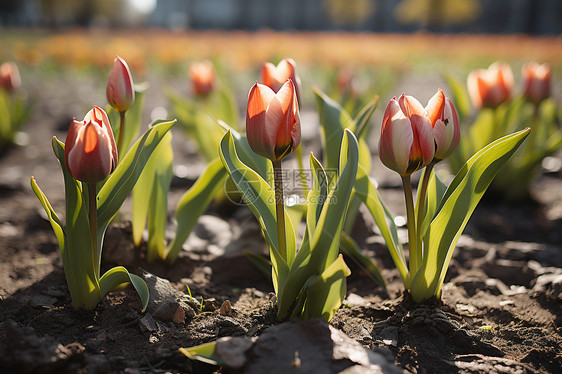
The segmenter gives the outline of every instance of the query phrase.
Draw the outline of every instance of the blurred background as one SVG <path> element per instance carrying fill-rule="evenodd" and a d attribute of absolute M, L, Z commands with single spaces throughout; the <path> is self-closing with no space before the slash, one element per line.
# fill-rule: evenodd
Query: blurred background
<path fill-rule="evenodd" d="M 0 7 L 0 24 L 4 26 L 61 28 L 74 26 L 123 28 L 136 27 L 155 27 L 173 30 L 195 29 L 256 30 L 265 28 L 279 31 L 296 30 L 316 31 L 321 30 L 342 30 L 370 32 L 410 32 L 418 30 L 442 32 L 497 33 L 523 33 L 536 35 L 559 34 L 562 30 L 562 2 L 558 0 L 287 0 L 283 1 L 269 0 L 26 0 L 14 1 L 2 0 Z"/>
<path fill-rule="evenodd" d="M 135 83 L 149 82 L 144 109 L 147 124 L 156 117 L 176 118 L 169 99 L 171 93 L 193 99 L 188 70 L 193 61 L 212 59 L 221 86 L 229 87 L 236 98 L 242 124 L 248 90 L 259 78 L 261 66 L 268 60 L 276 64 L 285 56 L 296 60 L 302 83 L 302 109 L 305 120 L 313 130 L 317 121 L 312 87 L 318 87 L 335 99 L 344 85 L 358 100 L 354 110 L 378 94 L 381 98 L 374 120 L 378 127 L 388 99 L 405 92 L 416 97 L 424 104 L 440 88 L 450 94 L 447 76 L 464 83 L 470 70 L 487 67 L 497 60 L 508 62 L 515 74 L 515 91 L 521 92 L 521 66 L 531 60 L 551 65 L 553 78 L 552 95 L 560 105 L 562 92 L 562 0 L 188 0 L 0 0 L 0 63 L 11 60 L 19 66 L 23 88 L 34 103 L 34 119 L 45 113 L 55 120 L 59 129 L 64 130 L 73 116 L 81 117 L 94 105 L 106 106 L 105 88 L 115 55 L 123 57 L 130 66 Z M 312 139 L 317 135 L 314 129 L 308 136 Z"/>

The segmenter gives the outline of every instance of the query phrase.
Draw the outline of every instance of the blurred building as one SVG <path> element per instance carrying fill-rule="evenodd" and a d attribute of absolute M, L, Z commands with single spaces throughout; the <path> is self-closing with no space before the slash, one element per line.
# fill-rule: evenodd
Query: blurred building
<path fill-rule="evenodd" d="M 137 27 L 141 26 L 174 29 L 226 29 L 257 30 L 261 29 L 284 30 L 338 30 L 384 32 L 410 32 L 420 30 L 436 32 L 501 33 L 518 33 L 558 35 L 562 33 L 562 0 L 286 0 L 282 1 L 276 0 L 22 0 L 18 1 L 0 0 L 0 26 L 62 27 L 71 26 Z"/>

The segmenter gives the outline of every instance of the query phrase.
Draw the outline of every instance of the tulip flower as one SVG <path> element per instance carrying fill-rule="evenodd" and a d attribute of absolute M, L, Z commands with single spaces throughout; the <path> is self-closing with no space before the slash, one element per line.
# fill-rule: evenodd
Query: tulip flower
<path fill-rule="evenodd" d="M 417 241 L 410 176 L 414 172 L 431 163 L 434 158 L 435 146 L 432 124 L 425 108 L 415 98 L 402 94 L 398 100 L 394 98 L 389 102 L 384 115 L 381 136 L 379 142 L 379 156 L 384 165 L 400 174 L 402 178 L 406 204 L 408 232 L 410 247 L 410 264 L 411 270 L 417 270 L 421 261 L 421 253 L 416 246 Z"/>
<path fill-rule="evenodd" d="M 294 60 L 289 58 L 283 58 L 276 67 L 271 62 L 267 62 L 263 65 L 261 73 L 261 83 L 269 87 L 277 93 L 287 80 L 292 80 L 294 84 L 298 103 L 300 103 L 300 79 L 296 73 L 296 64 Z"/>
<path fill-rule="evenodd" d="M 449 99 L 445 97 L 444 93 L 439 89 L 437 93 L 430 99 L 426 107 L 426 111 L 433 127 L 435 143 L 435 153 L 434 158 L 439 161 L 445 159 L 454 151 L 458 144 L 460 139 L 460 131 L 459 120 L 455 108 Z"/>
<path fill-rule="evenodd" d="M 94 183 L 103 180 L 115 169 L 117 162 L 117 150 L 112 130 L 107 115 L 104 110 L 96 106 L 85 115 L 84 121 L 77 121 L 74 119 L 69 129 L 66 140 L 65 149 L 65 162 L 70 173 L 75 179 L 87 183 Z"/>
<path fill-rule="evenodd" d="M 269 86 L 257 83 L 252 87 L 249 94 L 246 118 L 246 130 L 248 143 L 254 152 L 273 161 L 279 161 L 295 150 L 299 145 L 301 136 L 300 127 L 300 120 L 297 99 L 294 83 L 290 80 L 283 84 L 276 94 Z"/>
<path fill-rule="evenodd" d="M 16 64 L 12 62 L 6 62 L 0 65 L 0 87 L 8 91 L 12 91 L 20 87 L 21 83 L 21 79 L 20 76 L 19 71 Z"/>
<path fill-rule="evenodd" d="M 113 68 L 109 75 L 106 90 L 106 96 L 109 103 L 117 112 L 124 112 L 131 108 L 135 99 L 134 86 L 131 73 L 127 64 L 121 57 L 117 56 L 114 60 Z"/>
<path fill-rule="evenodd" d="M 548 98 L 550 95 L 550 80 L 551 72 L 550 67 L 546 64 L 539 65 L 537 62 L 527 62 L 522 68 L 522 74 L 524 90 L 524 96 L 530 101 L 536 104 L 540 103 L 544 99 Z"/>
<path fill-rule="evenodd" d="M 120 153 L 123 150 L 121 149 L 125 130 L 125 112 L 133 106 L 135 98 L 134 86 L 131 73 L 127 64 L 121 57 L 117 56 L 114 60 L 113 68 L 109 75 L 106 90 L 106 96 L 109 103 L 120 115 L 120 123 L 118 136 L 117 149 Z"/>
<path fill-rule="evenodd" d="M 189 74 L 192 83 L 193 91 L 199 96 L 206 96 L 213 90 L 215 83 L 215 74 L 212 62 L 208 60 L 198 62 L 193 62 L 190 67 Z"/>
<path fill-rule="evenodd" d="M 514 82 L 513 74 L 511 68 L 506 63 L 494 62 L 487 70 L 483 69 L 472 71 L 467 78 L 467 88 L 473 104 L 476 108 L 489 107 L 496 107 L 510 98 Z"/>
<path fill-rule="evenodd" d="M 431 162 L 434 156 L 435 150 L 432 125 L 425 109 L 415 98 L 403 94 L 399 99 L 393 98 L 387 106 L 383 120 L 381 136 L 379 142 L 379 156 L 384 165 L 404 176 L 409 175 Z"/>

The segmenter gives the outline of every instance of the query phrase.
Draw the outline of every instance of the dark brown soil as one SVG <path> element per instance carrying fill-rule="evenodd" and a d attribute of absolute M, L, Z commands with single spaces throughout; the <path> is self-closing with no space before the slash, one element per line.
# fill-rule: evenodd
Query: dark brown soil
<path fill-rule="evenodd" d="M 31 120 L 26 126 L 29 142 L 28 146 L 8 148 L 0 157 L 0 365 L 2 373 L 58 373 L 155 372 L 202 373 L 225 369 L 187 359 L 177 349 L 212 341 L 223 336 L 259 336 L 267 327 L 277 323 L 268 295 L 272 290 L 271 284 L 239 253 L 248 245 L 264 249 L 257 225 L 244 207 L 211 208 L 208 213 L 228 223 L 236 235 L 225 251 L 201 249 L 184 252 L 173 265 L 145 262 L 142 248 L 136 250 L 131 243 L 125 206 L 121 223 L 113 225 L 106 239 L 102 268 L 123 265 L 138 275 L 144 270 L 166 279 L 177 289 L 208 301 L 205 311 L 178 323 L 156 319 L 153 325 L 146 325 L 136 294 L 130 290 L 110 294 L 94 311 L 77 311 L 71 307 L 56 239 L 29 185 L 29 176 L 34 175 L 58 212 L 62 212 L 64 204 L 60 170 L 50 148 L 50 138 L 55 135 L 64 140 L 64 128 L 70 117 L 87 111 L 76 107 L 52 109 L 49 97 L 52 87 L 45 83 Z M 368 217 L 360 217 L 354 233 L 367 254 L 377 260 L 388 283 L 386 292 L 351 261 L 352 274 L 348 283 L 348 299 L 330 323 L 367 348 L 388 356 L 407 373 L 560 373 L 562 369 L 562 181 L 559 174 L 540 175 L 533 187 L 533 199 L 520 204 L 502 204 L 491 198 L 479 206 L 459 242 L 446 279 L 442 300 L 432 305 L 414 306 L 406 295 L 382 240 Z M 381 185 L 383 197 L 395 212 L 401 212 L 401 192 L 394 187 L 394 176 L 385 173 L 379 163 L 375 163 L 375 173 Z M 201 168 L 201 162 L 181 143 L 186 141 L 180 132 L 175 134 L 179 164 Z M 172 215 L 175 202 L 191 181 L 176 179 L 170 203 Z M 222 315 L 218 309 L 226 299 L 232 303 L 233 315 Z M 153 107 L 161 104 L 155 97 Z"/>

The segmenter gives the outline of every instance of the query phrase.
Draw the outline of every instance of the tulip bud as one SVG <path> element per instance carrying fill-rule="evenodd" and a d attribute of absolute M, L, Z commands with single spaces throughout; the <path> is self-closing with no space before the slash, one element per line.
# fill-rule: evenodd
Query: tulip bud
<path fill-rule="evenodd" d="M 285 58 L 280 61 L 277 67 L 268 61 L 263 65 L 261 73 L 261 83 L 269 87 L 276 92 L 281 88 L 286 81 L 292 80 L 295 87 L 298 102 L 300 102 L 300 87 L 301 83 L 299 78 L 296 73 L 296 64 L 294 60 L 289 58 Z"/>
<path fill-rule="evenodd" d="M 246 130 L 248 143 L 254 152 L 273 161 L 281 160 L 296 149 L 301 141 L 300 122 L 298 104 L 294 84 L 291 80 L 283 84 L 277 93 L 267 86 L 257 83 L 250 89 L 246 118 Z"/>
<path fill-rule="evenodd" d="M 508 64 L 496 62 L 491 65 L 487 70 L 479 69 L 471 72 L 467 78 L 467 88 L 473 104 L 476 108 L 489 107 L 496 107 L 510 98 L 514 82 L 513 74 L 511 69 Z"/>
<path fill-rule="evenodd" d="M 539 65 L 537 62 L 529 62 L 522 67 L 522 74 L 524 89 L 524 95 L 527 99 L 536 104 L 540 103 L 544 99 L 548 98 L 550 95 L 550 80 L 551 72 L 550 67 L 546 64 Z"/>
<path fill-rule="evenodd" d="M 192 84 L 193 90 L 197 95 L 202 96 L 206 96 L 213 90 L 215 83 L 215 74 L 212 62 L 207 60 L 199 62 L 193 62 L 190 67 L 189 74 Z"/>
<path fill-rule="evenodd" d="M 115 168 L 118 160 L 117 151 L 113 134 L 107 115 L 104 110 L 96 106 L 85 115 L 84 121 L 79 121 L 73 120 L 68 131 L 65 146 L 65 161 L 68 170 L 73 177 L 78 180 L 87 183 L 94 183 L 105 179 Z"/>
<path fill-rule="evenodd" d="M 404 176 L 409 175 L 430 163 L 434 156 L 435 149 L 432 126 L 430 120 L 421 104 L 414 98 L 403 94 L 399 99 L 393 98 L 387 106 L 383 120 L 381 136 L 379 142 L 379 156 L 384 165 Z"/>
<path fill-rule="evenodd" d="M 121 57 L 117 56 L 114 60 L 114 65 L 109 75 L 106 90 L 106 96 L 109 104 L 118 112 L 124 112 L 131 108 L 135 100 L 134 87 L 131 73 L 127 64 Z"/>
<path fill-rule="evenodd" d="M 458 144 L 460 139 L 460 131 L 459 120 L 455 108 L 449 99 L 445 97 L 444 93 L 439 89 L 437 93 L 430 99 L 426 107 L 426 111 L 433 127 L 435 143 L 435 153 L 434 158 L 437 160 L 442 160 L 448 157 L 454 151 Z"/>
<path fill-rule="evenodd" d="M 21 86 L 21 80 L 19 72 L 17 65 L 13 62 L 6 62 L 0 65 L 0 86 L 7 91 L 13 91 Z"/>

